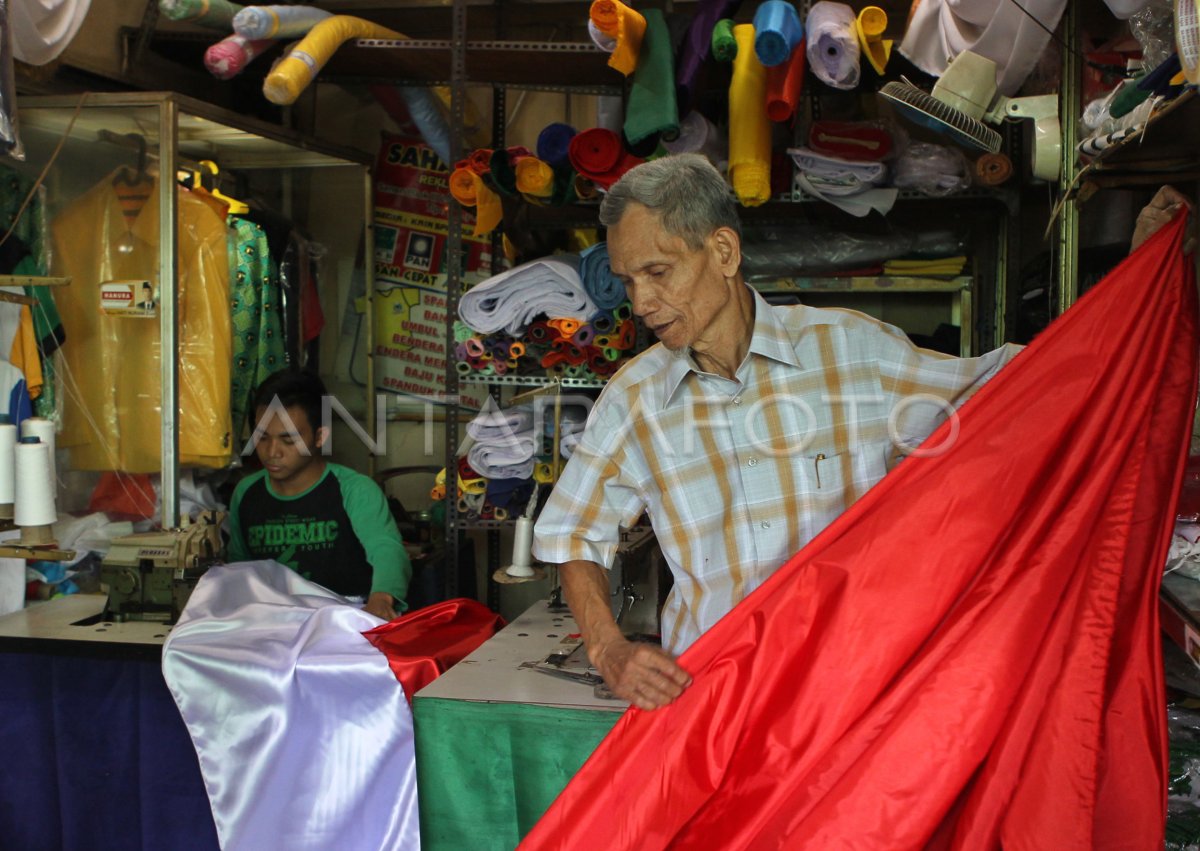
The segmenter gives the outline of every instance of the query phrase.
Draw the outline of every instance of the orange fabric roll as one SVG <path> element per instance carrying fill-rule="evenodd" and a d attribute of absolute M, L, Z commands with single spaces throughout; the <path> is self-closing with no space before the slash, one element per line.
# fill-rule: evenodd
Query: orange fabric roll
<path fill-rule="evenodd" d="M 449 186 L 452 197 L 465 207 L 475 207 L 476 222 L 473 235 L 479 236 L 490 232 L 501 222 L 503 213 L 500 197 L 483 182 L 482 178 L 468 167 L 459 167 L 451 174 Z"/>
<path fill-rule="evenodd" d="M 646 26 L 645 19 L 636 11 L 617 0 L 594 0 L 590 8 L 590 18 L 596 28 L 616 39 L 617 45 L 608 60 L 608 65 L 627 76 L 635 70 Z"/>
<path fill-rule="evenodd" d="M 806 67 L 806 40 L 802 38 L 793 51 L 788 61 L 767 69 L 767 100 L 766 109 L 769 120 L 776 122 L 785 122 L 793 116 L 801 95 Z"/>

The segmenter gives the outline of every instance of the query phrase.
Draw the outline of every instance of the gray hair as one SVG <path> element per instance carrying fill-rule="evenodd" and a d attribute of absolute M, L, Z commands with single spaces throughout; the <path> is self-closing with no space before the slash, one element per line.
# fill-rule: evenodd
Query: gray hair
<path fill-rule="evenodd" d="M 667 233 L 682 238 L 690 249 L 699 249 L 712 232 L 721 227 L 729 227 L 741 238 L 741 229 L 735 196 L 721 174 L 704 156 L 692 152 L 664 157 L 641 164 L 626 172 L 611 188 L 605 196 L 600 207 L 599 220 L 607 228 L 618 223 L 632 201 L 657 212 L 661 225 Z"/>

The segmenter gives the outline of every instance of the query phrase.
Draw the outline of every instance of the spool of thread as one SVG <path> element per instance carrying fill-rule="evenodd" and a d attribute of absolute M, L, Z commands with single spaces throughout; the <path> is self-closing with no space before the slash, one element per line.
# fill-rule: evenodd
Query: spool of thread
<path fill-rule="evenodd" d="M 57 483 L 57 473 L 55 456 L 56 446 L 56 426 L 53 420 L 39 417 L 31 417 L 21 421 L 20 432 L 20 437 L 36 437 L 43 443 L 49 445 L 49 451 L 51 475 L 51 483 Z"/>
<path fill-rule="evenodd" d="M 0 519 L 13 519 L 13 505 L 15 497 L 15 448 L 17 444 L 17 426 L 10 423 L 2 423 L 0 427 Z"/>
<path fill-rule="evenodd" d="M 532 518 L 521 516 L 516 522 L 514 539 L 513 564 L 508 567 L 506 572 L 509 576 L 518 577 L 533 577 L 535 573 L 531 566 L 532 554 L 531 549 L 532 545 L 533 525 Z"/>
<path fill-rule="evenodd" d="M 53 485 L 51 479 L 50 446 L 42 442 L 35 436 L 21 437 L 15 449 L 15 488 L 14 521 L 20 527 L 50 527 L 57 519 Z M 23 533 L 22 540 L 27 540 Z"/>

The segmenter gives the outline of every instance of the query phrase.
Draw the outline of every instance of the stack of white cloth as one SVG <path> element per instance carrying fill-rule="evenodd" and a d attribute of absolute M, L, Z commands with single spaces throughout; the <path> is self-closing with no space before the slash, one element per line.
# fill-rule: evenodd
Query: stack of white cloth
<path fill-rule="evenodd" d="M 576 409 L 568 408 L 562 412 L 559 425 L 559 452 L 562 458 L 566 460 L 570 459 L 583 434 L 586 424 L 586 412 L 581 408 Z M 554 424 L 550 421 L 547 425 L 547 431 L 552 433 Z"/>
<path fill-rule="evenodd" d="M 535 432 L 532 411 L 525 407 L 520 407 L 504 410 L 489 402 L 467 426 L 468 435 L 474 440 L 467 453 L 469 465 L 485 479 L 527 479 L 533 475 L 538 441 Z"/>
<path fill-rule="evenodd" d="M 873 209 L 885 214 L 892 208 L 897 195 L 897 189 L 880 187 L 887 181 L 888 172 L 885 163 L 874 161 L 854 161 L 819 153 L 806 147 L 787 149 L 797 169 L 794 180 L 796 187 L 804 193 L 828 202 L 855 216 L 865 216 Z"/>
<path fill-rule="evenodd" d="M 579 273 L 579 255 L 563 255 L 535 260 L 484 280 L 462 295 L 459 306 L 459 315 L 463 322 L 476 332 L 490 334 L 502 330 L 513 336 L 520 336 L 538 315 L 586 321 L 599 310 L 587 293 Z"/>

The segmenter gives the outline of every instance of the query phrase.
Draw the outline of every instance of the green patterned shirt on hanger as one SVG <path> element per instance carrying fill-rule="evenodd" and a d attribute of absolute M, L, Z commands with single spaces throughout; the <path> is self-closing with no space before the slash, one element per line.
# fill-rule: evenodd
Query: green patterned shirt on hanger
<path fill-rule="evenodd" d="M 269 255 L 267 237 L 260 226 L 245 219 L 230 216 L 229 223 L 234 232 L 231 241 L 231 299 L 233 342 L 232 392 L 231 399 L 234 435 L 241 436 L 249 415 L 253 391 L 266 377 L 288 365 L 282 326 L 281 294 L 277 270 Z"/>

